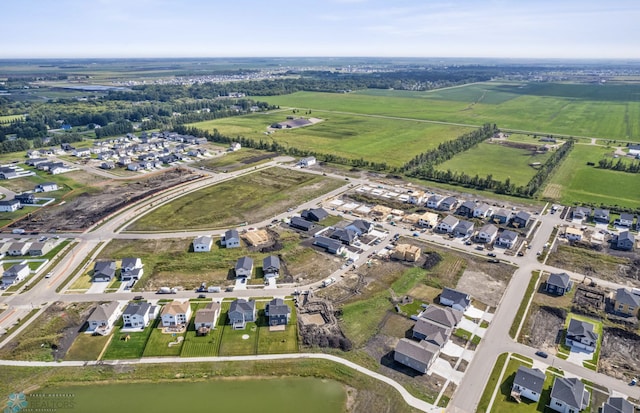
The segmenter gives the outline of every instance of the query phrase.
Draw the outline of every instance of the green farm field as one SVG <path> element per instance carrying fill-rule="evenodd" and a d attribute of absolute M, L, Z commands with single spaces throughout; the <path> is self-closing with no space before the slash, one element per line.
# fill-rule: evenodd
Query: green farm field
<path fill-rule="evenodd" d="M 274 141 L 301 149 L 328 153 L 352 159 L 363 158 L 372 162 L 385 162 L 391 166 L 400 166 L 421 152 L 435 148 L 438 144 L 455 138 L 473 129 L 468 127 L 430 123 L 408 119 L 397 119 L 381 116 L 370 116 L 363 114 L 344 114 L 337 112 L 312 111 L 311 115 L 301 111 L 294 116 L 317 117 L 323 121 L 309 126 L 286 130 L 277 130 L 268 135 L 264 135 L 269 125 L 284 121 L 292 112 L 287 110 L 274 112 L 267 114 L 258 114 L 220 119 L 190 124 L 201 129 L 210 130 L 217 129 L 221 134 L 229 136 L 242 136 L 268 142 Z M 391 103 L 395 99 L 385 99 Z"/>
<path fill-rule="evenodd" d="M 504 181 L 509 178 L 514 185 L 526 185 L 535 174 L 537 170 L 529 165 L 534 162 L 544 163 L 548 158 L 550 154 L 534 154 L 529 150 L 515 148 L 493 143 L 482 143 L 467 151 L 456 156 L 450 160 L 438 165 L 437 169 L 444 171 L 449 170 L 456 172 L 464 172 L 470 176 L 478 175 L 484 178 L 489 172 L 495 180 Z M 490 164 L 490 169 L 486 168 Z"/>
<path fill-rule="evenodd" d="M 611 153 L 613 149 L 600 146 L 576 144 L 566 160 L 560 166 L 552 177 L 544 192 L 543 197 L 559 201 L 565 204 L 571 205 L 575 203 L 591 203 L 597 205 L 601 204 L 635 208 L 640 207 L 640 178 L 635 174 L 625 172 L 600 169 L 586 164 L 591 161 L 596 164 L 606 155 Z"/>
<path fill-rule="evenodd" d="M 343 94 L 300 92 L 289 95 L 263 97 L 259 99 L 281 106 L 298 108 L 303 112 L 309 108 L 316 117 L 328 116 L 332 112 L 343 112 L 448 122 L 479 126 L 485 123 L 496 123 L 500 128 L 554 134 L 640 141 L 640 85 L 605 85 L 548 83 L 542 84 L 512 83 L 478 83 L 460 87 L 424 92 L 366 90 Z"/>
<path fill-rule="evenodd" d="M 338 188 L 343 185 L 342 181 L 275 167 L 245 175 L 186 195 L 143 216 L 126 229 L 136 231 L 170 231 L 190 229 L 201 229 L 237 226 L 244 222 L 259 222 L 276 214 Z"/>

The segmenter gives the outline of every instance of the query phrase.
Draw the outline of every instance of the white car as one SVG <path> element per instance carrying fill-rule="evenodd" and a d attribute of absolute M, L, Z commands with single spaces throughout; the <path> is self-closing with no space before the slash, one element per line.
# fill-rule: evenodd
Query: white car
<path fill-rule="evenodd" d="M 53 272 L 51 271 L 47 273 L 44 278 L 51 278 L 51 277 L 53 274 Z"/>

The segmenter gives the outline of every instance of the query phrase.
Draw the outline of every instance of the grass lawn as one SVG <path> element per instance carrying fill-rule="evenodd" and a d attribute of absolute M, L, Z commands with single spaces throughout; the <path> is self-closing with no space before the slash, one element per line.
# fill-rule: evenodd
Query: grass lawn
<path fill-rule="evenodd" d="M 603 334 L 603 322 L 587 317 L 573 313 L 569 313 L 566 320 L 565 327 L 565 331 L 567 329 L 571 319 L 575 319 L 586 322 L 590 323 L 594 326 L 593 330 L 598 336 L 595 350 L 591 359 L 583 362 L 584 367 L 588 368 L 592 370 L 596 370 L 600 351 Z"/>
<path fill-rule="evenodd" d="M 81 333 L 77 337 L 65 356 L 65 360 L 97 360 L 103 349 L 110 339 L 111 335 L 103 336 L 95 336 L 88 334 Z"/>
<path fill-rule="evenodd" d="M 343 311 L 341 325 L 346 336 L 350 339 L 355 349 L 364 345 L 378 330 L 381 322 L 387 311 L 393 309 L 389 300 L 389 294 L 386 290 L 368 299 L 354 302 L 343 306 Z"/>
<path fill-rule="evenodd" d="M 555 266 L 588 275 L 595 275 L 604 279 L 615 279 L 619 273 L 619 269 L 621 265 L 632 265 L 631 261 L 627 258 L 623 257 L 618 257 L 605 253 L 564 245 L 559 245 L 556 250 L 551 253 L 547 261 L 548 265 Z"/>
<path fill-rule="evenodd" d="M 531 277 L 526 290 L 525 295 L 522 301 L 516 314 L 513 322 L 511 327 L 509 331 L 509 336 L 517 340 L 515 336 L 519 328 L 528 306 L 531 295 L 535 292 L 535 288 L 540 277 L 540 271 L 533 271 Z"/>
<path fill-rule="evenodd" d="M 552 176 L 542 195 L 545 198 L 569 205 L 588 203 L 599 206 L 600 204 L 636 208 L 640 202 L 640 180 L 636 174 L 618 171 L 600 169 L 593 166 L 588 166 L 587 162 L 597 163 L 606 153 L 610 153 L 614 149 L 597 146 L 577 144 Z"/>
<path fill-rule="evenodd" d="M 290 207 L 296 206 L 342 186 L 343 181 L 275 167 L 262 170 L 188 194 L 143 216 L 128 227 L 129 230 L 140 231 L 168 231 L 190 229 L 203 229 L 236 226 L 244 222 L 257 222 L 273 216 Z"/>
<path fill-rule="evenodd" d="M 414 267 L 405 271 L 400 278 L 391 285 L 391 287 L 397 295 L 404 295 L 408 293 L 419 282 L 424 279 L 424 278 L 428 271 L 418 267 Z"/>
<path fill-rule="evenodd" d="M 550 373 L 546 373 L 542 392 L 539 401 L 537 402 L 522 398 L 522 403 L 518 403 L 510 397 L 511 390 L 517 369 L 524 363 L 519 360 L 511 359 L 508 362 L 499 391 L 496 396 L 491 412 L 493 413 L 526 412 L 546 412 L 545 408 L 549 403 L 551 399 L 551 386 L 555 376 Z M 529 364 L 527 367 L 531 367 Z"/>
<path fill-rule="evenodd" d="M 291 315 L 289 323 L 286 326 L 284 331 L 270 331 L 268 325 L 264 325 L 269 321 L 265 317 L 261 320 L 259 330 L 257 349 L 257 354 L 273 354 L 294 353 L 298 352 L 298 344 L 297 321 L 296 312 L 292 300 L 285 300 L 285 302 L 291 309 Z"/>
<path fill-rule="evenodd" d="M 472 177 L 476 175 L 484 178 L 490 173 L 497 181 L 505 181 L 508 177 L 512 183 L 518 186 L 526 185 L 538 170 L 529 165 L 535 162 L 543 163 L 550 157 L 550 153 L 536 154 L 529 150 L 510 147 L 494 143 L 481 143 L 474 147 L 437 166 L 437 170 L 459 172 L 463 172 Z M 486 165 L 492 165 L 489 170 Z"/>
<path fill-rule="evenodd" d="M 183 345 L 183 342 L 178 341 L 181 336 L 184 340 L 185 333 L 171 334 L 173 333 L 163 334 L 162 329 L 158 327 L 161 325 L 159 318 L 155 323 L 143 352 L 143 357 L 166 356 L 179 356 Z M 174 345 L 169 346 L 169 343 L 177 343 Z"/>
<path fill-rule="evenodd" d="M 499 382 L 502 370 L 509 355 L 508 353 L 501 353 L 498 357 L 488 381 L 484 389 L 483 393 L 479 402 L 477 406 L 477 413 L 488 413 L 489 404 L 493 395 L 495 388 Z"/>
<path fill-rule="evenodd" d="M 219 352 L 219 356 L 257 355 L 258 335 L 260 334 L 260 330 L 255 322 L 248 322 L 244 330 L 234 330 L 231 325 L 224 325 Z"/>
<path fill-rule="evenodd" d="M 275 155 L 274 153 L 262 151 L 251 148 L 243 148 L 239 151 L 231 152 L 224 152 L 224 155 L 217 156 L 200 160 L 193 164 L 196 167 L 203 167 L 221 172 L 225 171 L 228 172 L 246 168 L 251 165 L 256 166 L 270 161 Z"/>
<path fill-rule="evenodd" d="M 224 324 L 226 320 L 226 312 L 219 315 L 216 327 L 205 336 L 197 336 L 194 325 L 195 313 L 198 309 L 204 308 L 208 303 L 192 303 L 193 317 L 184 336 L 184 339 L 180 355 L 184 357 L 217 356 Z"/>
<path fill-rule="evenodd" d="M 404 305 L 399 305 L 400 308 L 402 312 L 408 316 L 417 315 L 422 309 L 422 304 L 424 304 L 422 301 L 414 299 L 411 303 Z"/>
<path fill-rule="evenodd" d="M 324 121 L 305 127 L 286 130 L 277 130 L 268 136 L 264 134 L 270 124 L 283 121 L 290 113 L 283 111 L 270 114 L 259 113 L 195 123 L 189 125 L 208 130 L 218 129 L 221 134 L 229 136 L 243 136 L 268 142 L 273 141 L 305 150 L 312 150 L 323 153 L 329 153 L 346 158 L 357 159 L 363 158 L 373 162 L 385 162 L 391 166 L 400 166 L 422 151 L 435 148 L 442 142 L 453 139 L 473 129 L 468 127 L 427 123 L 414 120 L 380 116 L 373 117 L 362 114 L 318 111 L 304 117 L 319 117 Z"/>
<path fill-rule="evenodd" d="M 121 359 L 138 358 L 142 357 L 149 337 L 153 329 L 151 325 L 141 332 L 122 333 L 120 332 L 121 326 L 114 327 L 113 338 L 111 341 L 102 358 L 106 360 L 113 359 Z M 128 335 L 129 339 L 125 340 Z"/>

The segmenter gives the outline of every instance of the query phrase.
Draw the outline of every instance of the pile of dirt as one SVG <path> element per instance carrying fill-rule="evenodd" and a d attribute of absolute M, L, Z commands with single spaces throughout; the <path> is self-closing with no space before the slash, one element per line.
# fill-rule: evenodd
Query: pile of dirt
<path fill-rule="evenodd" d="M 634 333 L 618 328 L 604 328 L 599 364 L 599 371 L 616 378 L 621 379 L 629 379 L 640 375 L 640 336 Z"/>
<path fill-rule="evenodd" d="M 164 172 L 135 180 L 114 180 L 101 185 L 97 185 L 91 190 L 80 195 L 68 202 L 61 202 L 56 205 L 42 208 L 23 219 L 14 223 L 10 227 L 19 227 L 29 231 L 51 232 L 51 230 L 78 231 L 85 229 L 112 213 L 132 203 L 169 188 L 201 177 L 183 168 L 173 168 Z"/>
<path fill-rule="evenodd" d="M 324 322 L 322 325 L 318 324 L 306 324 L 302 321 L 312 319 L 312 317 L 298 317 L 298 329 L 302 339 L 302 343 L 306 346 L 312 347 L 331 348 L 338 348 L 344 351 L 348 351 L 352 349 L 352 344 L 349 339 L 345 337 L 338 324 L 335 311 L 332 304 L 325 300 L 315 298 L 307 300 L 304 306 L 298 309 L 299 315 L 310 314 L 320 314 Z"/>

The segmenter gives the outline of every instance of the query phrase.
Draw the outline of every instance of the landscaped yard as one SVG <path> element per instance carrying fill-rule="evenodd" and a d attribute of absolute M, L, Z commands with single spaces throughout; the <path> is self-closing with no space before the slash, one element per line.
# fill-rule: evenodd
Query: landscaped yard
<path fill-rule="evenodd" d="M 102 358 L 106 360 L 115 359 L 121 359 L 138 358 L 142 357 L 149 337 L 153 329 L 152 325 L 151 325 L 141 332 L 136 332 L 124 333 L 120 332 L 121 326 L 115 327 L 113 333 L 112 332 L 113 337 Z"/>
<path fill-rule="evenodd" d="M 344 182 L 335 179 L 274 167 L 265 170 L 261 170 L 199 190 L 181 197 L 143 216 L 126 229 L 136 231 L 170 231 L 190 229 L 210 229 L 240 225 L 245 222 L 257 222 L 268 218 L 342 186 Z"/>
<path fill-rule="evenodd" d="M 522 397 L 522 403 L 518 403 L 511 398 L 511 390 L 517 369 L 523 365 L 531 368 L 531 364 L 526 363 L 512 357 L 508 362 L 504 375 L 500 384 L 500 389 L 497 394 L 491 411 L 492 413 L 531 412 L 539 411 L 544 412 L 551 399 L 551 388 L 554 379 L 554 375 L 550 373 L 546 373 L 542 393 L 538 402 L 532 401 Z"/>
<path fill-rule="evenodd" d="M 71 347 L 65 355 L 65 360 L 98 360 L 99 356 L 111 337 L 111 335 L 101 336 L 102 335 L 95 336 L 88 334 L 81 333 L 76 338 Z"/>

